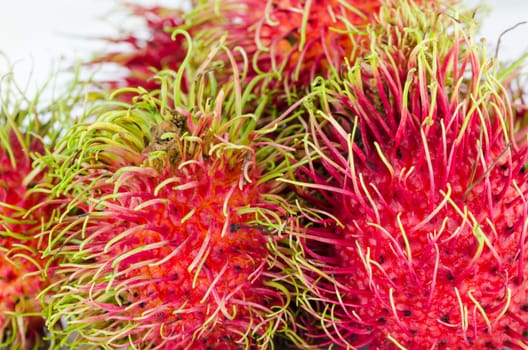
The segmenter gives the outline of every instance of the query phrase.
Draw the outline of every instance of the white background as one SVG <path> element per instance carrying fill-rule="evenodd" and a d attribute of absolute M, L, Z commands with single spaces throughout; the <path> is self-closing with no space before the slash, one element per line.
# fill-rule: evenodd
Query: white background
<path fill-rule="evenodd" d="M 127 20 L 119 6 L 119 0 L 0 0 L 0 29 L 0 51 L 8 55 L 10 63 L 15 63 L 14 73 L 18 82 L 29 82 L 30 90 L 46 81 L 52 69 L 66 68 L 77 59 L 87 59 L 94 53 L 103 48 L 103 43 L 95 39 L 100 36 L 111 36 L 116 34 L 121 25 L 134 26 L 134 21 Z M 482 10 L 477 18 L 483 25 L 480 35 L 486 38 L 490 50 L 494 50 L 499 35 L 510 27 L 522 21 L 528 21 L 528 0 L 488 0 L 485 4 L 492 8 L 486 16 Z M 514 58 L 528 51 L 528 23 L 506 34 L 502 40 L 499 58 L 503 60 Z M 132 2 L 151 5 L 158 4 L 174 6 L 181 6 L 185 0 L 136 0 Z M 8 66 L 4 58 L 0 56 L 0 78 L 8 72 Z M 475 6 L 483 2 L 478 0 L 464 0 L 468 6 Z"/>

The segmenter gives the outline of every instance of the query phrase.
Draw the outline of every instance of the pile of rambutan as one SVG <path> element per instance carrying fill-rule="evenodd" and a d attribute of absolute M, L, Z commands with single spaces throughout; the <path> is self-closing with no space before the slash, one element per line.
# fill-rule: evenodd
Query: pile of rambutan
<path fill-rule="evenodd" d="M 523 59 L 507 64 L 488 54 L 485 43 L 476 41 L 474 13 L 455 1 L 266 0 L 262 1 L 194 0 L 190 10 L 124 5 L 145 27 L 105 41 L 116 45 L 83 66 L 119 65 L 125 73 L 89 82 L 89 97 L 70 92 L 42 111 L 24 99 L 24 109 L 4 97 L 0 118 L 7 124 L 0 134 L 0 349 L 528 349 L 528 151 Z"/>

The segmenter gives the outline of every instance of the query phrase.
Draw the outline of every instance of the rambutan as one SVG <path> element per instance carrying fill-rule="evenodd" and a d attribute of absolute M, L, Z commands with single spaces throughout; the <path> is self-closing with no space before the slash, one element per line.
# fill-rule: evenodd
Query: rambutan
<path fill-rule="evenodd" d="M 31 99 L 22 95 L 20 87 L 13 82 L 12 77 L 6 75 L 0 83 L 0 121 L 3 126 L 0 132 L 0 349 L 28 349 L 47 348 L 45 324 L 40 303 L 38 297 L 39 293 L 53 281 L 53 275 L 43 275 L 42 271 L 49 260 L 40 255 L 47 246 L 47 238 L 40 233 L 53 215 L 54 203 L 46 194 L 36 189 L 37 186 L 51 186 L 47 177 L 45 169 L 34 166 L 33 157 L 46 153 L 56 140 L 56 127 L 62 119 L 62 113 L 70 109 L 65 101 L 73 95 L 63 96 L 65 100 L 53 99 L 54 104 L 45 111 L 45 118 L 39 114 L 44 108 L 37 98 Z M 66 126 L 69 122 L 62 122 L 60 126 Z"/>
<path fill-rule="evenodd" d="M 22 135 L 12 130 L 0 132 L 1 143 L 0 152 L 0 309 L 0 347 L 5 348 L 30 348 L 34 346 L 38 347 L 44 332 L 44 319 L 39 315 L 40 305 L 36 296 L 47 282 L 40 277 L 40 272 L 43 262 L 39 257 L 40 246 L 42 242 L 35 238 L 38 234 L 41 224 L 42 213 L 36 211 L 27 216 L 28 210 L 43 200 L 43 196 L 31 192 L 30 187 L 40 180 L 41 176 L 33 177 L 29 152 L 43 152 L 44 146 L 38 139 Z"/>
<path fill-rule="evenodd" d="M 120 46 L 115 52 L 97 59 L 94 63 L 111 62 L 127 68 L 130 72 L 123 81 L 111 83 L 133 87 L 143 86 L 149 89 L 158 83 L 150 72 L 166 68 L 178 70 L 185 58 L 189 45 L 182 36 L 173 37 L 174 29 L 186 30 L 192 39 L 193 55 L 188 59 L 197 71 L 207 61 L 214 61 L 218 81 L 222 84 L 232 79 L 234 73 L 231 68 L 234 61 L 241 80 L 246 84 L 252 82 L 263 87 L 258 93 L 268 92 L 269 88 L 283 93 L 282 98 L 292 97 L 291 93 L 298 90 L 305 91 L 317 75 L 327 77 L 330 72 L 338 70 L 345 60 L 354 60 L 361 48 L 368 47 L 367 26 L 374 22 L 383 1 L 356 1 L 346 0 L 318 1 L 278 0 L 256 1 L 241 1 L 223 0 L 194 2 L 192 10 L 187 13 L 177 10 L 161 7 L 145 8 L 132 6 L 135 17 L 144 20 L 149 35 L 146 40 L 140 39 L 140 32 L 135 30 L 123 38 L 111 39 L 112 43 L 119 44 L 128 43 L 132 49 L 125 53 Z M 221 49 L 222 44 L 228 51 Z"/>
<path fill-rule="evenodd" d="M 97 116 L 95 122 L 75 126 L 52 157 L 46 163 L 63 182 L 53 189 L 54 193 L 68 198 L 67 208 L 50 232 L 52 244 L 49 254 L 57 259 L 58 267 L 51 270 L 65 277 L 50 287 L 43 297 L 48 307 L 48 325 L 59 346 L 158 349 L 208 349 L 271 348 L 276 334 L 296 338 L 288 308 L 290 297 L 276 270 L 274 251 L 283 229 L 282 218 L 289 215 L 285 199 L 277 195 L 284 187 L 274 179 L 287 171 L 289 146 L 297 138 L 276 132 L 281 121 L 280 117 L 267 129 L 255 129 L 255 119 L 250 115 L 225 115 L 224 110 L 232 110 L 220 91 L 216 101 L 194 105 L 193 112 L 181 107 L 169 108 L 174 102 L 160 97 L 156 92 L 146 93 L 142 90 L 132 104 L 103 104 L 89 114 Z M 275 141 L 265 135 L 274 130 Z"/>
<path fill-rule="evenodd" d="M 390 13 L 392 23 L 417 22 L 424 26 L 390 28 L 389 32 L 364 60 L 344 70 L 341 78 L 319 86 L 322 108 L 310 116 L 311 137 L 306 142 L 308 163 L 298 175 L 305 185 L 300 191 L 312 208 L 305 210 L 304 220 L 312 219 L 299 238 L 304 250 L 295 256 L 301 268 L 301 281 L 307 291 L 303 307 L 316 319 L 306 323 L 306 336 L 329 348 L 421 349 L 526 349 L 528 345 L 528 267 L 527 260 L 528 186 L 526 168 L 528 148 L 513 135 L 512 109 L 505 90 L 494 74 L 494 64 L 485 56 L 485 51 L 467 36 L 465 22 L 454 16 L 427 14 L 403 3 L 401 9 Z M 449 23 L 442 31 L 432 26 Z M 409 53 L 397 55 L 398 49 Z"/>
<path fill-rule="evenodd" d="M 369 45 L 365 41 L 367 25 L 375 21 L 375 17 L 381 7 L 382 1 L 301 1 L 279 0 L 257 1 L 238 1 L 224 0 L 219 3 L 212 1 L 207 5 L 198 7 L 187 16 L 191 24 L 196 23 L 203 28 L 197 35 L 198 46 L 202 39 L 204 47 L 210 46 L 211 40 L 216 40 L 225 33 L 227 46 L 232 48 L 241 47 L 247 56 L 238 58 L 248 60 L 248 79 L 257 74 L 274 74 L 272 86 L 284 85 L 288 91 L 296 87 L 307 88 L 316 76 L 328 76 L 329 72 L 338 69 L 345 59 L 352 60 L 361 45 Z"/>

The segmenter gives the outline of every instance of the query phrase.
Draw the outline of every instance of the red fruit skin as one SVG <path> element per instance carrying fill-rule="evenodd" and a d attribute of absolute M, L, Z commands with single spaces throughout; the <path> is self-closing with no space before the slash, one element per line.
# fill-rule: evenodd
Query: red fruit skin
<path fill-rule="evenodd" d="M 51 213 L 51 206 L 42 206 L 34 210 L 28 215 L 27 211 L 44 201 L 47 196 L 31 191 L 31 188 L 43 180 L 43 172 L 29 178 L 32 169 L 32 161 L 29 156 L 29 152 L 44 153 L 44 146 L 39 139 L 23 136 L 28 146 L 24 146 L 15 132 L 8 131 L 8 145 L 0 146 L 0 339 L 1 343 L 9 341 L 6 346 L 19 346 L 23 348 L 37 346 L 42 342 L 44 326 L 44 319 L 36 314 L 42 309 L 36 297 L 51 281 L 42 278 L 40 271 L 47 261 L 39 256 L 45 247 L 42 239 L 34 238 L 39 232 L 42 223 Z M 12 316 L 13 312 L 35 314 L 32 316 Z M 11 323 L 16 319 L 16 329 Z"/>
<path fill-rule="evenodd" d="M 301 177 L 312 184 L 303 194 L 317 208 L 331 214 L 340 224 L 323 223 L 306 231 L 305 249 L 309 256 L 304 278 L 316 299 L 310 311 L 320 319 L 326 331 L 322 334 L 315 321 L 308 325 L 308 335 L 326 346 L 360 348 L 368 344 L 373 349 L 521 349 L 528 347 L 528 277 L 526 236 L 528 215 L 526 162 L 528 149 L 512 138 L 511 108 L 504 92 L 489 76 L 475 49 L 466 49 L 466 41 L 462 38 L 444 55 L 425 59 L 418 48 L 408 56 L 390 60 L 382 54 L 362 65 L 354 79 L 345 82 L 349 94 L 336 93 L 331 108 L 335 114 L 313 123 L 312 143 L 322 150 L 323 158 L 314 158 Z M 309 270 L 316 265 L 324 277 Z"/>
<path fill-rule="evenodd" d="M 114 265 L 114 271 L 122 272 L 132 266 L 138 266 L 115 279 L 114 284 L 124 284 L 123 293 L 126 307 L 105 313 L 108 319 L 123 317 L 131 319 L 140 317 L 147 310 L 151 310 L 145 324 L 139 327 L 143 332 L 153 330 L 153 337 L 158 337 L 162 326 L 164 335 L 170 337 L 175 349 L 191 344 L 184 339 L 203 327 L 209 317 L 215 317 L 210 329 L 203 329 L 203 337 L 194 340 L 195 345 L 214 346 L 223 343 L 226 348 L 234 348 L 237 332 L 244 333 L 249 326 L 250 311 L 247 306 L 253 303 L 261 303 L 265 297 L 259 290 L 263 288 L 262 279 L 252 280 L 251 275 L 258 277 L 265 263 L 267 254 L 266 240 L 261 229 L 249 227 L 246 223 L 254 218 L 250 215 L 240 215 L 235 210 L 258 202 L 259 189 L 248 184 L 238 189 L 240 174 L 235 171 L 226 171 L 215 164 L 206 162 L 200 165 L 192 164 L 175 172 L 167 171 L 152 176 L 130 173 L 122 176 L 133 176 L 119 190 L 116 200 L 108 203 L 108 208 L 100 212 L 97 221 L 87 227 L 88 232 L 98 233 L 92 238 L 88 237 L 85 254 L 96 257 L 97 262 Z M 176 182 L 171 185 L 190 186 L 185 190 L 172 190 L 171 186 L 165 186 L 156 195 L 152 194 L 158 184 L 172 177 Z M 160 242 L 166 242 L 163 246 L 136 253 L 125 259 L 121 258 L 136 247 L 155 245 Z M 101 195 L 110 194 L 115 190 L 113 184 L 96 188 Z M 117 235 L 131 229 L 130 234 L 120 239 L 104 252 L 105 248 Z M 151 200 L 155 202 L 142 210 L 133 210 L 136 206 Z M 228 320 L 236 306 L 238 310 L 234 320 Z M 148 262 L 165 261 L 160 264 L 149 266 Z M 171 347 L 167 341 L 163 341 L 164 347 Z M 188 219 L 183 218 L 195 210 Z"/>
<path fill-rule="evenodd" d="M 527 266 L 521 259 L 527 249 L 523 243 L 526 206 L 522 202 L 527 190 L 523 167 L 527 151 L 517 152 L 509 169 L 501 170 L 500 166 L 489 173 L 489 183 L 476 185 L 466 196 L 467 185 L 463 181 L 471 178 L 471 156 L 465 155 L 465 161 L 457 157 L 457 174 L 448 181 L 451 191 L 449 198 L 452 203 L 441 206 L 442 196 L 435 196 L 434 205 L 430 204 L 430 179 L 426 164 L 419 160 L 396 156 L 394 148 L 388 146 L 383 152 L 389 163 L 397 170 L 393 176 L 385 172 L 380 158 L 370 157 L 369 167 L 358 166 L 357 170 L 369 187 L 376 188 L 380 194 L 371 193 L 373 201 L 386 204 L 388 208 L 365 208 L 355 200 L 344 198 L 342 204 L 345 209 L 336 213 L 346 227 L 335 232 L 350 243 L 337 246 L 335 252 L 339 267 L 357 267 L 337 279 L 347 285 L 343 291 L 347 304 L 354 305 L 354 309 L 361 320 L 361 329 L 373 328 L 369 335 L 372 340 L 371 346 L 392 348 L 386 338 L 389 334 L 408 349 L 439 348 L 498 348 L 509 345 L 518 339 L 513 333 L 523 334 L 526 328 L 528 298 L 526 292 Z M 435 178 L 442 178 L 442 156 L 431 155 Z M 402 145 L 397 149 L 404 155 L 420 154 L 424 150 L 418 143 L 408 148 Z M 492 249 L 485 246 L 480 254 L 475 231 L 480 229 L 487 238 Z M 417 173 L 409 175 L 405 182 L 398 183 L 395 179 L 405 174 L 414 165 Z M 405 231 L 411 257 L 407 255 L 400 224 Z M 461 317 L 461 308 L 457 291 L 464 309 L 468 309 L 468 315 Z M 479 308 L 484 309 L 492 329 L 488 330 L 488 325 Z M 464 218 L 460 213 L 465 210 L 475 217 Z M 520 186 L 520 194 L 509 181 L 516 181 Z M 492 198 L 487 209 L 488 194 Z M 367 251 L 371 260 L 365 262 Z M 437 209 L 437 213 L 431 217 L 432 211 Z"/>

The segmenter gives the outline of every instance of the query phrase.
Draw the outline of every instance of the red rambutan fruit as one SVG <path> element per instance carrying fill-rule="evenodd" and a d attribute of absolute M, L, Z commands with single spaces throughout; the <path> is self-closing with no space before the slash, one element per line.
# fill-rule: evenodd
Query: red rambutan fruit
<path fill-rule="evenodd" d="M 240 47 L 245 51 L 245 57 L 239 57 L 240 62 L 248 60 L 248 79 L 260 74 L 274 74 L 272 87 L 282 84 L 288 91 L 296 87 L 307 88 L 316 76 L 328 76 L 329 72 L 338 69 L 345 59 L 353 59 L 361 45 L 368 45 L 363 38 L 367 36 L 365 30 L 369 24 L 375 21 L 375 17 L 382 5 L 382 1 L 343 1 L 339 0 L 325 1 L 272 0 L 264 1 L 238 1 L 224 0 L 219 2 L 209 1 L 207 5 L 199 6 L 187 16 L 190 22 L 202 27 L 197 35 L 198 46 L 203 39 L 203 47 L 210 46 L 212 40 L 218 40 L 222 35 L 226 35 L 226 45 L 231 48 Z"/>
<path fill-rule="evenodd" d="M 260 76 L 259 83 L 289 94 L 301 87 L 304 92 L 316 76 L 328 76 L 329 72 L 337 70 L 345 59 L 353 59 L 361 47 L 368 47 L 366 27 L 374 21 L 383 1 L 355 1 L 350 0 L 310 1 L 289 0 L 245 1 L 222 0 L 194 2 L 193 8 L 189 13 L 161 7 L 148 8 L 132 6 L 135 18 L 144 19 L 149 36 L 146 40 L 142 40 L 139 31 L 134 30 L 126 37 L 108 40 L 116 44 L 129 43 L 132 47 L 130 52 L 123 52 L 119 46 L 116 52 L 97 58 L 94 63 L 110 62 L 125 67 L 130 71 L 123 81 L 111 82 L 111 86 L 122 85 L 134 87 L 143 86 L 149 89 L 159 86 L 151 72 L 167 68 L 178 70 L 185 60 L 189 45 L 181 35 L 173 36 L 173 30 L 178 29 L 187 31 L 192 38 L 193 54 L 188 60 L 194 68 L 199 70 L 204 61 L 214 60 L 220 85 L 233 78 L 232 61 L 235 61 L 242 80 L 247 83 Z M 222 49 L 219 45 L 227 47 L 230 53 Z"/>
<path fill-rule="evenodd" d="M 155 93 L 141 93 L 133 105 L 118 104 L 108 110 L 104 104 L 92 114 L 99 115 L 93 124 L 78 125 L 73 128 L 49 163 L 57 176 L 65 180 L 52 191 L 69 198 L 67 208 L 51 232 L 53 247 L 50 252 L 57 260 L 56 272 L 65 277 L 51 287 L 44 297 L 49 306 L 49 325 L 58 344 L 75 348 L 89 346 L 111 348 L 129 347 L 145 349 L 210 349 L 271 348 L 276 334 L 296 336 L 288 309 L 290 296 L 280 280 L 284 277 L 275 271 L 274 250 L 282 229 L 282 218 L 288 215 L 286 200 L 276 194 L 285 186 L 273 180 L 288 170 L 288 145 L 296 138 L 275 133 L 276 140 L 267 139 L 266 134 L 279 125 L 280 117 L 269 130 L 256 128 L 252 115 L 225 116 L 223 109 L 230 110 L 220 93 L 215 103 L 195 104 L 193 113 L 181 108 L 166 108 L 174 102 L 166 102 Z"/>
<path fill-rule="evenodd" d="M 64 100 L 54 99 L 54 104 L 45 111 L 45 116 L 38 113 L 44 109 L 37 97 L 32 100 L 23 95 L 19 87 L 15 84 L 10 76 L 5 76 L 0 83 L 0 122 L 2 126 L 0 133 L 0 349 L 34 349 L 47 348 L 45 324 L 38 294 L 53 281 L 53 276 L 42 274 L 49 260 L 40 256 L 47 246 L 47 238 L 40 233 L 53 215 L 54 203 L 46 194 L 35 188 L 39 186 L 51 186 L 45 169 L 34 165 L 34 158 L 47 152 L 56 140 L 56 126 L 61 120 L 62 113 L 69 109 Z M 66 126 L 68 122 L 62 122 L 60 126 Z M 68 98 L 73 96 L 68 91 Z"/>
<path fill-rule="evenodd" d="M 528 345 L 528 268 L 527 260 L 528 188 L 526 169 L 528 150 L 513 134 L 512 110 L 505 89 L 497 80 L 495 67 L 483 50 L 466 35 L 464 21 L 434 14 L 426 15 L 414 7 L 402 4 L 403 11 L 391 13 L 392 22 L 417 20 L 425 26 L 394 29 L 391 45 L 374 45 L 370 56 L 344 71 L 341 79 L 320 86 L 322 109 L 310 116 L 311 137 L 307 139 L 308 163 L 299 174 L 306 186 L 300 192 L 321 217 L 324 211 L 327 219 L 311 218 L 312 223 L 300 237 L 305 250 L 296 255 L 302 272 L 301 282 L 308 291 L 303 306 L 316 319 L 307 323 L 306 335 L 331 348 L 420 349 L 526 349 Z M 396 51 L 408 49 L 408 54 L 399 56 Z M 413 48 L 405 45 L 413 41 Z"/>
<path fill-rule="evenodd" d="M 27 216 L 28 210 L 43 200 L 43 196 L 31 192 L 31 186 L 41 180 L 42 176 L 32 174 L 30 152 L 44 152 L 44 146 L 38 139 L 22 135 L 10 129 L 0 132 L 0 297 L 0 348 L 31 348 L 39 345 L 44 331 L 44 320 L 40 315 L 40 304 L 36 296 L 46 285 L 46 281 L 41 278 L 40 270 L 44 262 L 39 257 L 39 252 L 42 242 L 35 238 L 40 229 L 42 212 L 36 211 Z"/>

